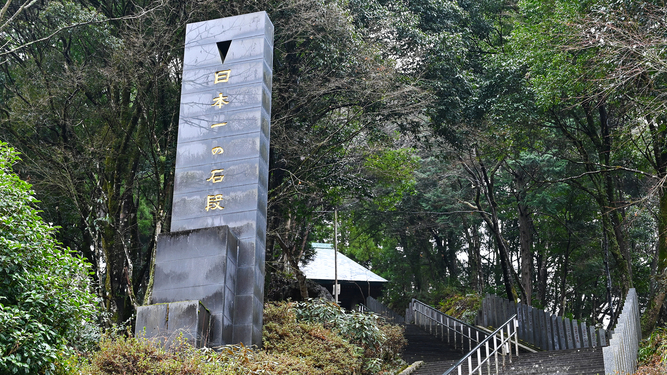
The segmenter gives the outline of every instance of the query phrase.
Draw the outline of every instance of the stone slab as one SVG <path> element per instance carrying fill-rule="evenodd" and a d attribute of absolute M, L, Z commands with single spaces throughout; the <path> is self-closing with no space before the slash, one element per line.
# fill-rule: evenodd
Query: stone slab
<path fill-rule="evenodd" d="M 562 317 L 558 317 L 557 321 L 559 334 L 560 350 L 564 350 L 568 349 L 567 344 L 567 335 L 565 329 L 565 323 Z"/>
<path fill-rule="evenodd" d="M 237 276 L 239 243 L 228 227 L 224 226 L 169 233 L 160 236 L 156 253 L 155 284 L 152 295 L 152 303 L 169 303 L 195 299 L 202 302 L 209 310 L 212 316 L 211 331 L 208 342 L 213 346 L 231 343 L 223 338 L 223 327 L 233 323 Z"/>
<path fill-rule="evenodd" d="M 264 110 L 259 111 L 252 109 L 218 112 L 208 116 L 191 116 L 180 120 L 179 125 L 179 143 L 187 144 L 197 142 L 202 139 L 211 138 L 224 135 L 234 136 L 239 135 L 260 132 L 268 139 L 270 135 L 270 115 Z M 211 124 L 219 124 L 225 123 L 225 125 L 211 128 Z"/>
<path fill-rule="evenodd" d="M 569 318 L 565 318 L 563 319 L 564 323 L 566 336 L 567 344 L 567 348 L 570 349 L 575 349 L 574 345 L 574 341 L 573 337 L 571 320 Z"/>
<path fill-rule="evenodd" d="M 582 336 L 582 347 L 585 348 L 589 348 L 590 346 L 589 341 L 589 332 L 588 330 L 585 322 L 581 322 L 580 324 L 580 328 Z"/>
<path fill-rule="evenodd" d="M 560 334 L 558 330 L 558 317 L 552 314 L 551 318 L 551 322 L 553 331 L 553 335 L 552 335 L 554 350 L 559 351 L 557 350 L 561 350 L 560 341 Z"/>
<path fill-rule="evenodd" d="M 176 340 L 184 339 L 191 343 L 198 348 L 206 346 L 209 342 L 209 336 L 211 320 L 211 314 L 199 300 L 184 301 L 138 307 L 135 331 L 135 336 L 156 340 L 168 347 L 170 347 Z"/>
<path fill-rule="evenodd" d="M 582 346 L 580 328 L 578 322 L 578 321 L 573 319 L 572 322 L 573 341 L 576 349 L 580 349 Z"/>
<path fill-rule="evenodd" d="M 135 336 L 149 338 L 162 337 L 167 335 L 168 327 L 168 304 L 153 304 L 155 305 L 139 306 L 137 310 L 137 315 L 135 327 Z"/>
<path fill-rule="evenodd" d="M 545 317 L 546 332 L 545 333 L 546 345 L 545 350 L 547 350 L 551 351 L 555 350 L 553 340 L 554 335 L 553 334 L 553 330 L 552 323 L 551 314 L 547 313 L 548 312 L 543 312 Z"/>

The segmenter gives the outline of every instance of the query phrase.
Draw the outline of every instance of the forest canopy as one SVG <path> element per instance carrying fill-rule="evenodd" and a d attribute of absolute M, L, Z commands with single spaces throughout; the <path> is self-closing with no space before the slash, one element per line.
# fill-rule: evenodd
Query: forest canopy
<path fill-rule="evenodd" d="M 169 229 L 185 24 L 192 22 L 265 10 L 275 26 L 266 270 L 267 291 L 277 279 L 304 279 L 299 266 L 311 254 L 311 242 L 333 242 L 333 210 L 339 211 L 341 251 L 389 280 L 384 301 L 400 309 L 414 296 L 430 301 L 451 293 L 494 293 L 595 324 L 613 322 L 629 289 L 636 288 L 644 308 L 643 327 L 646 333 L 665 320 L 667 258 L 667 160 L 665 20 L 667 7 L 662 1 L 498 0 L 329 0 L 187 1 L 9 0 L 0 12 L 0 138 L 22 153 L 14 171 L 33 185 L 45 221 L 59 227 L 57 239 L 92 265 L 92 285 L 109 324 L 129 322 L 138 306 L 150 303 L 156 238 Z"/>

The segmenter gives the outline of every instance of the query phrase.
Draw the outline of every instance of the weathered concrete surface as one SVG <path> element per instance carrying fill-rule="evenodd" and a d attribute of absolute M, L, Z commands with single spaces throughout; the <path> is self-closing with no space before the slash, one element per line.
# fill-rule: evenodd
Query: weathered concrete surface
<path fill-rule="evenodd" d="M 177 302 L 142 306 L 138 308 L 135 335 L 139 337 L 143 337 L 156 340 L 165 346 L 170 347 L 174 341 L 181 337 L 191 343 L 198 348 L 207 346 L 209 338 L 209 332 L 211 317 L 210 313 L 200 301 L 195 300 Z"/>

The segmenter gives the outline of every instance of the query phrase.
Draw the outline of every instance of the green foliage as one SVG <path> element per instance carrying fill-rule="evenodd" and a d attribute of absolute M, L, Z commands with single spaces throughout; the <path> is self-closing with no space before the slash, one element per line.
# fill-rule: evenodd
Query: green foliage
<path fill-rule="evenodd" d="M 362 354 L 363 373 L 368 374 L 382 373 L 402 363 L 399 354 L 407 342 L 403 336 L 404 328 L 388 324 L 374 315 L 355 312 L 346 312 L 335 303 L 319 300 L 310 300 L 312 301 L 295 303 L 292 307 L 296 320 L 320 325 L 324 328 L 332 331 L 357 347 Z"/>
<path fill-rule="evenodd" d="M 376 187 L 377 191 L 374 198 L 375 202 L 380 210 L 393 210 L 405 195 L 413 193 L 416 182 L 414 176 L 414 172 L 419 165 L 419 158 L 414 154 L 414 150 L 407 148 L 395 150 L 384 150 L 380 152 L 375 152 L 367 156 L 364 165 L 369 171 L 369 175 L 376 180 Z"/>
<path fill-rule="evenodd" d="M 0 372 L 8 374 L 15 373 L 53 373 L 59 360 L 66 357 L 72 346 L 86 344 L 80 341 L 86 325 L 94 324 L 95 312 L 95 297 L 89 292 L 88 265 L 81 259 L 73 256 L 54 239 L 55 230 L 43 222 L 34 206 L 37 202 L 29 185 L 12 172 L 12 165 L 19 160 L 16 152 L 5 144 L 0 142 Z"/>
<path fill-rule="evenodd" d="M 638 356 L 638 367 L 637 375 L 653 375 L 664 374 L 665 369 L 667 369 L 667 327 L 659 327 L 652 332 L 651 336 L 641 341 Z"/>
<path fill-rule="evenodd" d="M 378 317 L 374 315 L 359 313 L 354 311 L 349 313 L 335 303 L 321 300 L 313 300 L 306 302 L 295 303 L 295 311 L 297 319 L 301 321 L 323 324 L 325 328 L 332 329 L 350 342 L 366 349 L 378 349 L 386 339 L 379 328 Z"/>
<path fill-rule="evenodd" d="M 651 333 L 649 338 L 642 340 L 638 354 L 638 361 L 640 365 L 651 363 L 656 361 L 660 362 L 667 363 L 667 327 L 659 327 Z"/>
<path fill-rule="evenodd" d="M 461 320 L 469 324 L 474 324 L 474 320 L 478 312 L 481 308 L 482 302 L 482 296 L 475 294 L 470 294 L 462 295 L 464 294 L 453 293 L 439 302 L 439 307 L 441 311 L 448 315 Z"/>

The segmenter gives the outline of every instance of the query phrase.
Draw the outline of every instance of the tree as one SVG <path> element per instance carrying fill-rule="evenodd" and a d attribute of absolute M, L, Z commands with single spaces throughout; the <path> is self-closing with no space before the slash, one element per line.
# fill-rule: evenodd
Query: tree
<path fill-rule="evenodd" d="M 589 16 L 582 19 L 577 37 L 569 46 L 575 51 L 592 51 L 595 55 L 592 68 L 599 77 L 605 97 L 612 98 L 622 96 L 628 98 L 626 105 L 629 113 L 628 130 L 628 139 L 631 145 L 637 149 L 638 156 L 644 158 L 649 168 L 644 169 L 656 182 L 648 193 L 657 195 L 658 205 L 657 223 L 658 243 L 655 257 L 657 266 L 654 272 L 655 281 L 650 304 L 642 320 L 642 330 L 646 336 L 654 329 L 667 295 L 665 284 L 667 277 L 667 192 L 664 188 L 664 182 L 667 177 L 667 133 L 664 124 L 667 119 L 664 114 L 667 103 L 667 97 L 664 87 L 667 77 L 667 56 L 664 50 L 667 39 L 659 30 L 664 28 L 667 9 L 659 2 L 642 1 L 635 3 L 614 3 L 598 8 Z"/>
<path fill-rule="evenodd" d="M 80 333 L 87 329 L 86 325 L 94 325 L 96 316 L 96 297 L 90 290 L 88 275 L 88 266 L 83 259 L 75 256 L 55 240 L 55 228 L 44 223 L 34 206 L 37 202 L 29 184 L 19 179 L 12 171 L 12 167 L 18 160 L 18 154 L 4 143 L 0 143 L 0 372 L 5 373 L 51 373 L 59 360 L 63 360 L 68 353 L 70 347 L 85 344 Z"/>
<path fill-rule="evenodd" d="M 347 16 L 346 2 L 296 1 L 292 13 L 276 10 L 272 18 L 277 31 L 274 69 L 274 81 L 268 210 L 267 257 L 276 270 L 293 272 L 300 283 L 302 296 L 306 298 L 305 278 L 299 269 L 299 263 L 313 238 L 315 226 L 328 218 L 327 212 L 337 206 L 360 200 L 377 198 L 375 183 L 391 185 L 390 174 L 383 168 L 397 160 L 405 160 L 400 153 L 391 154 L 400 139 L 394 134 L 401 126 L 419 121 L 419 115 L 428 102 L 428 98 L 415 84 L 415 80 L 399 73 L 396 60 L 384 56 L 380 37 L 355 26 Z"/>

